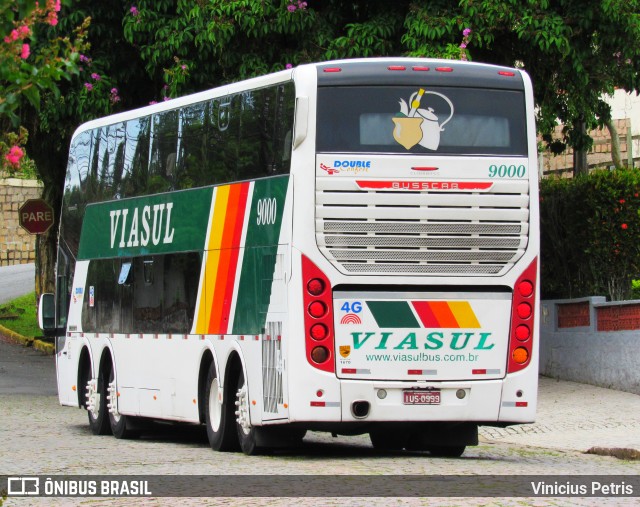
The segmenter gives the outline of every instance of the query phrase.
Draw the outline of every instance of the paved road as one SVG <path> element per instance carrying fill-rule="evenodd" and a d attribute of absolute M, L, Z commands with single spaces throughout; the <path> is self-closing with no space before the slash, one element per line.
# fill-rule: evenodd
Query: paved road
<path fill-rule="evenodd" d="M 35 290 L 35 264 L 19 264 L 21 265 L 5 266 L 0 267 L 0 304 L 4 303 L 22 295 L 27 294 Z"/>
<path fill-rule="evenodd" d="M 34 349 L 16 345 L 8 342 L 0 335 L 0 394 L 12 394 L 50 396 L 57 396 L 55 365 L 55 358 L 50 355 L 46 355 Z M 0 422 L 2 418 L 0 410 Z"/>
<path fill-rule="evenodd" d="M 302 448 L 267 456 L 248 457 L 238 453 L 215 453 L 209 448 L 203 427 L 175 427 L 160 425 L 153 427 L 138 440 L 121 440 L 90 435 L 85 411 L 59 406 L 53 384 L 53 359 L 33 351 L 8 351 L 9 345 L 0 343 L 0 475 L 92 474 L 225 475 L 264 474 L 320 475 L 327 474 L 365 475 L 375 481 L 377 475 L 549 475 L 552 482 L 559 475 L 640 475 L 640 462 L 583 453 L 590 447 L 630 447 L 640 450 L 640 396 L 547 378 L 540 378 L 540 399 L 537 423 L 504 429 L 482 428 L 480 446 L 469 447 L 461 459 L 436 459 L 419 452 L 385 453 L 375 451 L 365 436 L 331 438 L 328 434 L 309 433 Z M 275 499 L 271 498 L 179 499 L 178 505 L 314 506 L 407 505 L 597 505 L 639 505 L 638 497 L 629 499 L 575 498 L 499 499 L 467 498 L 463 499 L 377 498 Z M 160 505 L 170 500 L 69 498 L 55 500 L 43 498 L 24 499 L 10 498 L 5 507 L 28 505 Z M 23 383 L 24 393 L 3 377 L 15 371 L 33 372 L 36 380 Z"/>

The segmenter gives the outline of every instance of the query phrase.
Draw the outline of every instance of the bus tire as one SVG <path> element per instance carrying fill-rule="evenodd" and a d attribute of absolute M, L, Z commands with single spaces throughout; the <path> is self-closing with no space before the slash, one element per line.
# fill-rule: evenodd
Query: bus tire
<path fill-rule="evenodd" d="M 233 451 L 237 450 L 238 446 L 233 421 L 234 407 L 229 401 L 229 395 L 224 395 L 224 399 L 220 399 L 222 393 L 214 363 L 210 364 L 206 381 L 204 398 L 205 408 L 205 421 L 207 430 L 207 434 L 210 445 L 213 450 L 224 452 Z"/>
<path fill-rule="evenodd" d="M 389 429 L 376 429 L 369 432 L 370 439 L 374 449 L 384 451 L 398 451 L 403 450 L 406 444 L 406 436 L 401 432 L 389 431 Z"/>
<path fill-rule="evenodd" d="M 140 434 L 131 428 L 131 417 L 120 414 L 114 414 L 112 410 L 109 406 L 112 402 L 111 398 L 115 390 L 115 385 L 114 383 L 115 377 L 113 368 L 111 368 L 109 375 L 109 385 L 107 391 L 107 406 L 111 431 L 114 437 L 118 439 L 124 439 L 135 438 Z"/>
<path fill-rule="evenodd" d="M 94 435 L 106 435 L 110 434 L 111 430 L 109 422 L 107 404 L 107 396 L 106 383 L 104 377 L 104 372 L 101 372 L 96 380 L 95 385 L 90 379 L 84 386 L 85 391 L 86 407 L 88 411 L 88 419 L 91 430 Z"/>
<path fill-rule="evenodd" d="M 462 456 L 466 448 L 466 445 L 451 445 L 447 446 L 431 446 L 427 448 L 431 456 L 437 457 L 441 457 L 456 458 Z"/>
<path fill-rule="evenodd" d="M 236 388 L 235 404 L 236 426 L 240 447 L 243 453 L 247 455 L 254 455 L 258 453 L 259 449 L 257 439 L 257 429 L 251 425 L 250 420 L 248 392 L 243 372 L 240 367 L 238 374 Z"/>

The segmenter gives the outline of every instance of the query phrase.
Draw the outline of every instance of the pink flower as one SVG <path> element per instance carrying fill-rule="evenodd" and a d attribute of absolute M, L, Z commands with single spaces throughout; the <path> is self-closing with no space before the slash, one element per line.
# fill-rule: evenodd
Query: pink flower
<path fill-rule="evenodd" d="M 20 56 L 22 59 L 26 59 L 29 57 L 30 53 L 30 49 L 29 44 L 23 44 L 22 47 Z"/>
<path fill-rule="evenodd" d="M 459 47 L 462 49 L 466 49 L 467 45 L 465 42 L 462 42 Z"/>
<path fill-rule="evenodd" d="M 54 7 L 55 12 L 59 12 L 61 9 L 61 2 L 60 0 L 56 0 Z"/>
<path fill-rule="evenodd" d="M 85 84 L 84 82 L 84 86 L 87 90 L 88 91 L 92 91 L 93 87 L 94 86 L 90 83 L 86 82 Z"/>
<path fill-rule="evenodd" d="M 469 28 L 465 28 L 462 33 L 464 37 L 468 37 L 471 33 L 473 31 Z"/>
<path fill-rule="evenodd" d="M 86 63 L 90 62 L 90 58 L 82 54 L 81 54 L 79 58 L 81 63 L 82 62 Z"/>
<path fill-rule="evenodd" d="M 20 37 L 28 37 L 30 34 L 30 29 L 28 26 L 24 25 L 17 29 Z"/>
<path fill-rule="evenodd" d="M 92 73 L 91 76 L 91 78 L 97 81 L 98 81 L 102 78 L 101 77 L 100 75 L 96 73 Z"/>
<path fill-rule="evenodd" d="M 19 165 L 21 160 L 24 155 L 24 151 L 20 147 L 16 146 L 12 146 L 8 153 L 5 155 L 5 159 L 14 167 L 17 168 Z"/>
<path fill-rule="evenodd" d="M 294 66 L 290 63 L 287 63 L 285 67 L 287 69 L 292 69 L 293 67 Z"/>
<path fill-rule="evenodd" d="M 136 6 L 132 6 L 130 9 L 130 12 L 132 16 L 137 16 L 139 12 Z"/>
<path fill-rule="evenodd" d="M 287 9 L 289 12 L 293 12 L 298 8 L 295 5 L 291 4 L 290 3 L 287 7 Z"/>

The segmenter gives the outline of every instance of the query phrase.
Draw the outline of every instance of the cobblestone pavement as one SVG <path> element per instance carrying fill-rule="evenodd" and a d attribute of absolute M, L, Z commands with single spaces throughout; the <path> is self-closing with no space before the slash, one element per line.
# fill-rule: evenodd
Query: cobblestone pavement
<path fill-rule="evenodd" d="M 482 427 L 480 446 L 468 448 L 461 459 L 432 458 L 419 452 L 385 453 L 373 450 L 366 436 L 333 438 L 327 434 L 309 433 L 302 448 L 271 455 L 250 457 L 235 453 L 215 453 L 209 448 L 203 428 L 157 425 L 139 440 L 118 440 L 112 437 L 91 436 L 85 411 L 59 406 L 56 397 L 24 394 L 0 394 L 0 475 L 236 475 L 256 474 L 325 475 L 367 475 L 374 482 L 377 475 L 550 475 L 549 481 L 560 475 L 640 475 L 640 462 L 583 453 L 592 446 L 640 449 L 640 396 L 574 383 L 541 378 L 538 420 L 535 424 L 499 429 Z M 640 498 L 282 498 L 162 498 L 158 499 L 66 498 L 14 498 L 8 498 L 3 507 L 35 505 L 90 506 L 143 505 L 279 506 L 442 505 L 507 506 L 640 505 Z"/>

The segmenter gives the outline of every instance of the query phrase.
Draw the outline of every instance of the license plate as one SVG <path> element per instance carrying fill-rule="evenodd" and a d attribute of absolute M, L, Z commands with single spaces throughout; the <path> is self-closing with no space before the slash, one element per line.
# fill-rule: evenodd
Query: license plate
<path fill-rule="evenodd" d="M 440 405 L 440 390 L 403 390 L 403 403 L 406 405 Z"/>

